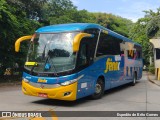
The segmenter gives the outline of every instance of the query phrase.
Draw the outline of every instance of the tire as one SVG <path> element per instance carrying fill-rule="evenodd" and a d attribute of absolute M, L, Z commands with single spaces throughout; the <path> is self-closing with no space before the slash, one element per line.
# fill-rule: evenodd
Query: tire
<path fill-rule="evenodd" d="M 133 81 L 131 83 L 132 86 L 135 86 L 137 78 L 136 72 L 134 75 Z"/>
<path fill-rule="evenodd" d="M 103 79 L 99 78 L 98 78 L 95 88 L 95 92 L 92 96 L 91 94 L 92 99 L 99 99 L 103 96 L 104 92 L 104 83 Z"/>

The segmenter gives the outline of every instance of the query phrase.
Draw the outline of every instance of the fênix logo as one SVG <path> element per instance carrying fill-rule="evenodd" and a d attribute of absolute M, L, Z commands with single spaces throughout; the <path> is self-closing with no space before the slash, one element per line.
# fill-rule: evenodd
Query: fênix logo
<path fill-rule="evenodd" d="M 47 83 L 47 80 L 43 79 L 41 79 L 39 78 L 37 82 L 42 83 Z"/>
<path fill-rule="evenodd" d="M 108 58 L 106 62 L 106 68 L 104 72 L 107 73 L 109 71 L 116 71 L 120 70 L 120 62 L 113 62 L 111 58 Z"/>

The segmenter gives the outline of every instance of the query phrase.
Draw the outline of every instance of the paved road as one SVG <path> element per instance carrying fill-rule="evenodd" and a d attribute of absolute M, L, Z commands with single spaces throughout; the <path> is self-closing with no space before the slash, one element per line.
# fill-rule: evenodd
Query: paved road
<path fill-rule="evenodd" d="M 92 100 L 88 98 L 81 99 L 75 102 L 69 102 L 54 100 L 47 99 L 36 97 L 22 95 L 21 88 L 20 86 L 13 86 L 9 89 L 6 87 L 1 87 L 0 90 L 0 111 L 12 111 L 16 110 L 17 111 L 21 110 L 23 111 L 44 110 L 48 110 L 52 109 L 58 111 L 160 111 L 160 87 L 148 81 L 147 77 L 147 73 L 143 73 L 143 77 L 140 81 L 139 80 L 135 86 L 126 85 L 106 92 L 102 99 L 96 100 Z M 150 118 L 152 117 L 146 118 L 147 117 L 139 118 L 119 118 L 92 118 L 88 117 L 83 119 L 90 120 L 94 119 L 97 120 L 102 119 L 107 120 L 105 119 L 122 120 L 133 120 L 131 119 L 138 120 L 159 120 L 160 118 Z M 70 118 L 62 118 L 61 116 L 60 120 L 66 120 L 66 119 L 70 120 L 75 119 L 74 117 Z M 76 120 L 78 119 L 82 119 L 83 118 L 76 118 Z"/>

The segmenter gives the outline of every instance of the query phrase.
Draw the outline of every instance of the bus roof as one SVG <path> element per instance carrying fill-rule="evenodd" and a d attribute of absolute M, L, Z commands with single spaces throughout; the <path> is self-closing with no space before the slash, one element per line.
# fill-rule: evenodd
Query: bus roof
<path fill-rule="evenodd" d="M 108 29 L 97 24 L 91 23 L 71 23 L 67 24 L 61 24 L 53 25 L 42 27 L 37 30 L 36 29 L 36 33 L 53 33 L 62 32 L 77 31 L 84 31 L 86 29 L 92 28 L 96 28 L 100 29 L 107 30 L 109 34 L 125 41 L 131 42 L 137 44 L 135 45 L 141 46 L 141 45 L 132 41 L 132 40 L 125 37 L 119 34 Z"/>

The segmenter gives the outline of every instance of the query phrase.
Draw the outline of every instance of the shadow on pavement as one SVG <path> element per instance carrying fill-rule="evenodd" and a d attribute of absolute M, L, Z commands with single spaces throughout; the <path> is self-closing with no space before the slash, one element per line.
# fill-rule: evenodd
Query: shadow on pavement
<path fill-rule="evenodd" d="M 56 106 L 62 106 L 67 107 L 78 106 L 80 104 L 84 104 L 88 102 L 95 101 L 99 102 L 97 101 L 101 99 L 94 100 L 90 98 L 92 97 L 89 96 L 87 97 L 86 97 L 79 99 L 75 101 L 68 101 L 58 100 L 50 99 L 46 99 L 35 101 L 34 101 L 31 103 L 38 104 L 49 105 L 53 106 L 51 105 Z M 118 92 L 131 87 L 135 87 L 133 86 L 130 85 L 130 84 L 126 84 L 109 90 L 106 90 L 103 97 L 106 97 L 107 95 L 114 94 L 116 92 Z M 139 81 L 137 81 L 136 85 L 139 84 Z"/>

